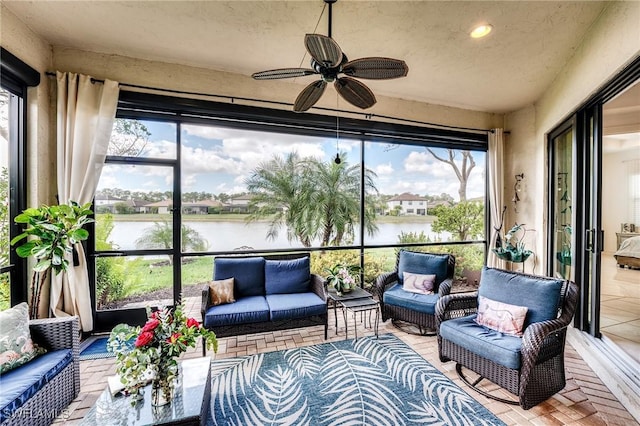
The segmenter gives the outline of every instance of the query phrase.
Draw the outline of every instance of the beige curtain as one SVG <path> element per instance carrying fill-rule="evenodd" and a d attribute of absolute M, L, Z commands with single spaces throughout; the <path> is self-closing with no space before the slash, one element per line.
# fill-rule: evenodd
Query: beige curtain
<path fill-rule="evenodd" d="M 103 83 L 93 83 L 91 77 L 79 74 L 57 72 L 57 186 L 59 203 L 66 203 L 72 200 L 82 204 L 92 201 L 104 162 L 115 116 L 119 92 L 118 82 L 107 80 Z M 93 319 L 90 298 L 89 283 L 85 253 L 81 244 L 76 244 L 80 264 L 74 266 L 71 257 L 68 271 L 53 277 L 50 298 L 50 307 L 56 317 L 72 315 L 79 316 L 82 330 L 86 332 L 93 330 Z"/>
<path fill-rule="evenodd" d="M 500 225 L 504 202 L 503 197 L 504 189 L 503 164 L 504 138 L 503 129 L 493 129 L 489 135 L 488 158 L 489 170 L 488 169 L 489 184 L 490 225 L 490 241 L 487 262 L 487 266 L 501 268 L 505 268 L 505 261 L 498 258 L 491 250 L 495 245 L 499 231 L 496 230 Z"/>

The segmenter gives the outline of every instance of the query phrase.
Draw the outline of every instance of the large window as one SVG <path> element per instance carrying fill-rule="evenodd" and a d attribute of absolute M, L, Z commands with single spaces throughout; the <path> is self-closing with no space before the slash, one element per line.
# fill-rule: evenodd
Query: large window
<path fill-rule="evenodd" d="M 406 246 L 421 250 L 451 252 L 459 256 L 459 273 L 483 266 L 485 232 L 484 228 L 486 135 L 392 126 L 370 134 L 371 122 L 354 120 L 341 123 L 341 134 L 336 138 L 335 122 L 329 117 L 237 108 L 233 115 L 228 104 L 201 103 L 198 110 L 177 111 L 176 100 L 164 98 L 153 107 L 143 102 L 134 108 L 125 92 L 114 129 L 110 151 L 96 194 L 96 303 L 98 310 L 135 308 L 142 303 L 165 303 L 173 297 L 198 297 L 203 284 L 212 278 L 213 255 L 232 253 L 264 253 L 290 251 L 312 251 L 312 271 L 324 274 L 324 268 L 339 260 L 364 265 L 364 285 L 370 285 L 377 274 L 393 269 L 397 248 Z M 471 178 L 461 183 L 455 169 L 467 163 Z"/>
<path fill-rule="evenodd" d="M 5 273 L 0 273 L 0 310 L 4 310 L 10 307 L 10 275 L 8 272 L 10 269 L 10 237 L 9 196 L 9 105 L 11 94 L 4 89 L 0 89 L 0 269 Z"/>
<path fill-rule="evenodd" d="M 10 245 L 10 240 L 21 231 L 12 219 L 26 207 L 26 177 L 25 173 L 26 155 L 26 105 L 27 87 L 39 84 L 39 74 L 26 64 L 1 47 L 0 83 L 0 311 L 27 299 L 27 283 L 26 262 L 17 256 Z"/>

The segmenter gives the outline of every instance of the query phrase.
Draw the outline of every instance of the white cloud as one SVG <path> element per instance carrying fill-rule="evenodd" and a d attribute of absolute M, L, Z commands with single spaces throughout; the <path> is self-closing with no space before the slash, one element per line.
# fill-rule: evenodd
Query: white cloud
<path fill-rule="evenodd" d="M 412 172 L 427 173 L 431 171 L 433 158 L 431 156 L 428 152 L 420 152 L 412 151 L 404 160 L 404 170 L 408 172 Z"/>
<path fill-rule="evenodd" d="M 145 146 L 144 153 L 144 157 L 149 158 L 161 158 L 176 159 L 176 143 L 172 141 L 164 140 L 158 141 L 151 141 Z"/>
<path fill-rule="evenodd" d="M 381 164 L 376 166 L 374 170 L 377 175 L 380 176 L 386 176 L 391 175 L 394 173 L 394 169 L 391 163 L 386 163 L 388 164 Z"/>

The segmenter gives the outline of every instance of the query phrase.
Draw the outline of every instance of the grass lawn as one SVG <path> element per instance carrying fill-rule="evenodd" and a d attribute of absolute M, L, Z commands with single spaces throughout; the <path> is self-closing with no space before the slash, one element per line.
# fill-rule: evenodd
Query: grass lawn
<path fill-rule="evenodd" d="M 124 297 L 140 295 L 153 291 L 161 289 L 172 288 L 173 284 L 173 268 L 170 264 L 156 265 L 164 259 L 151 259 L 137 258 L 139 259 L 126 260 L 124 266 Z M 213 262 L 212 257 L 196 257 L 190 258 L 187 262 L 182 265 L 182 285 L 184 286 L 203 283 L 212 279 L 212 268 Z"/>

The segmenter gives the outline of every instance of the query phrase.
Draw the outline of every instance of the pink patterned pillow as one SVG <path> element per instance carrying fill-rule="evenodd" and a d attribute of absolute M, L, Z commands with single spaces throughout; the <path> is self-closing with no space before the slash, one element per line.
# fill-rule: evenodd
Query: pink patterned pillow
<path fill-rule="evenodd" d="M 406 272 L 403 272 L 403 290 L 410 292 L 424 294 L 434 294 L 433 290 L 436 277 L 436 275 L 434 274 L 425 275 Z"/>
<path fill-rule="evenodd" d="M 480 296 L 476 322 L 481 325 L 503 333 L 518 336 L 523 336 L 522 330 L 528 308 L 504 303 L 496 301 Z"/>

